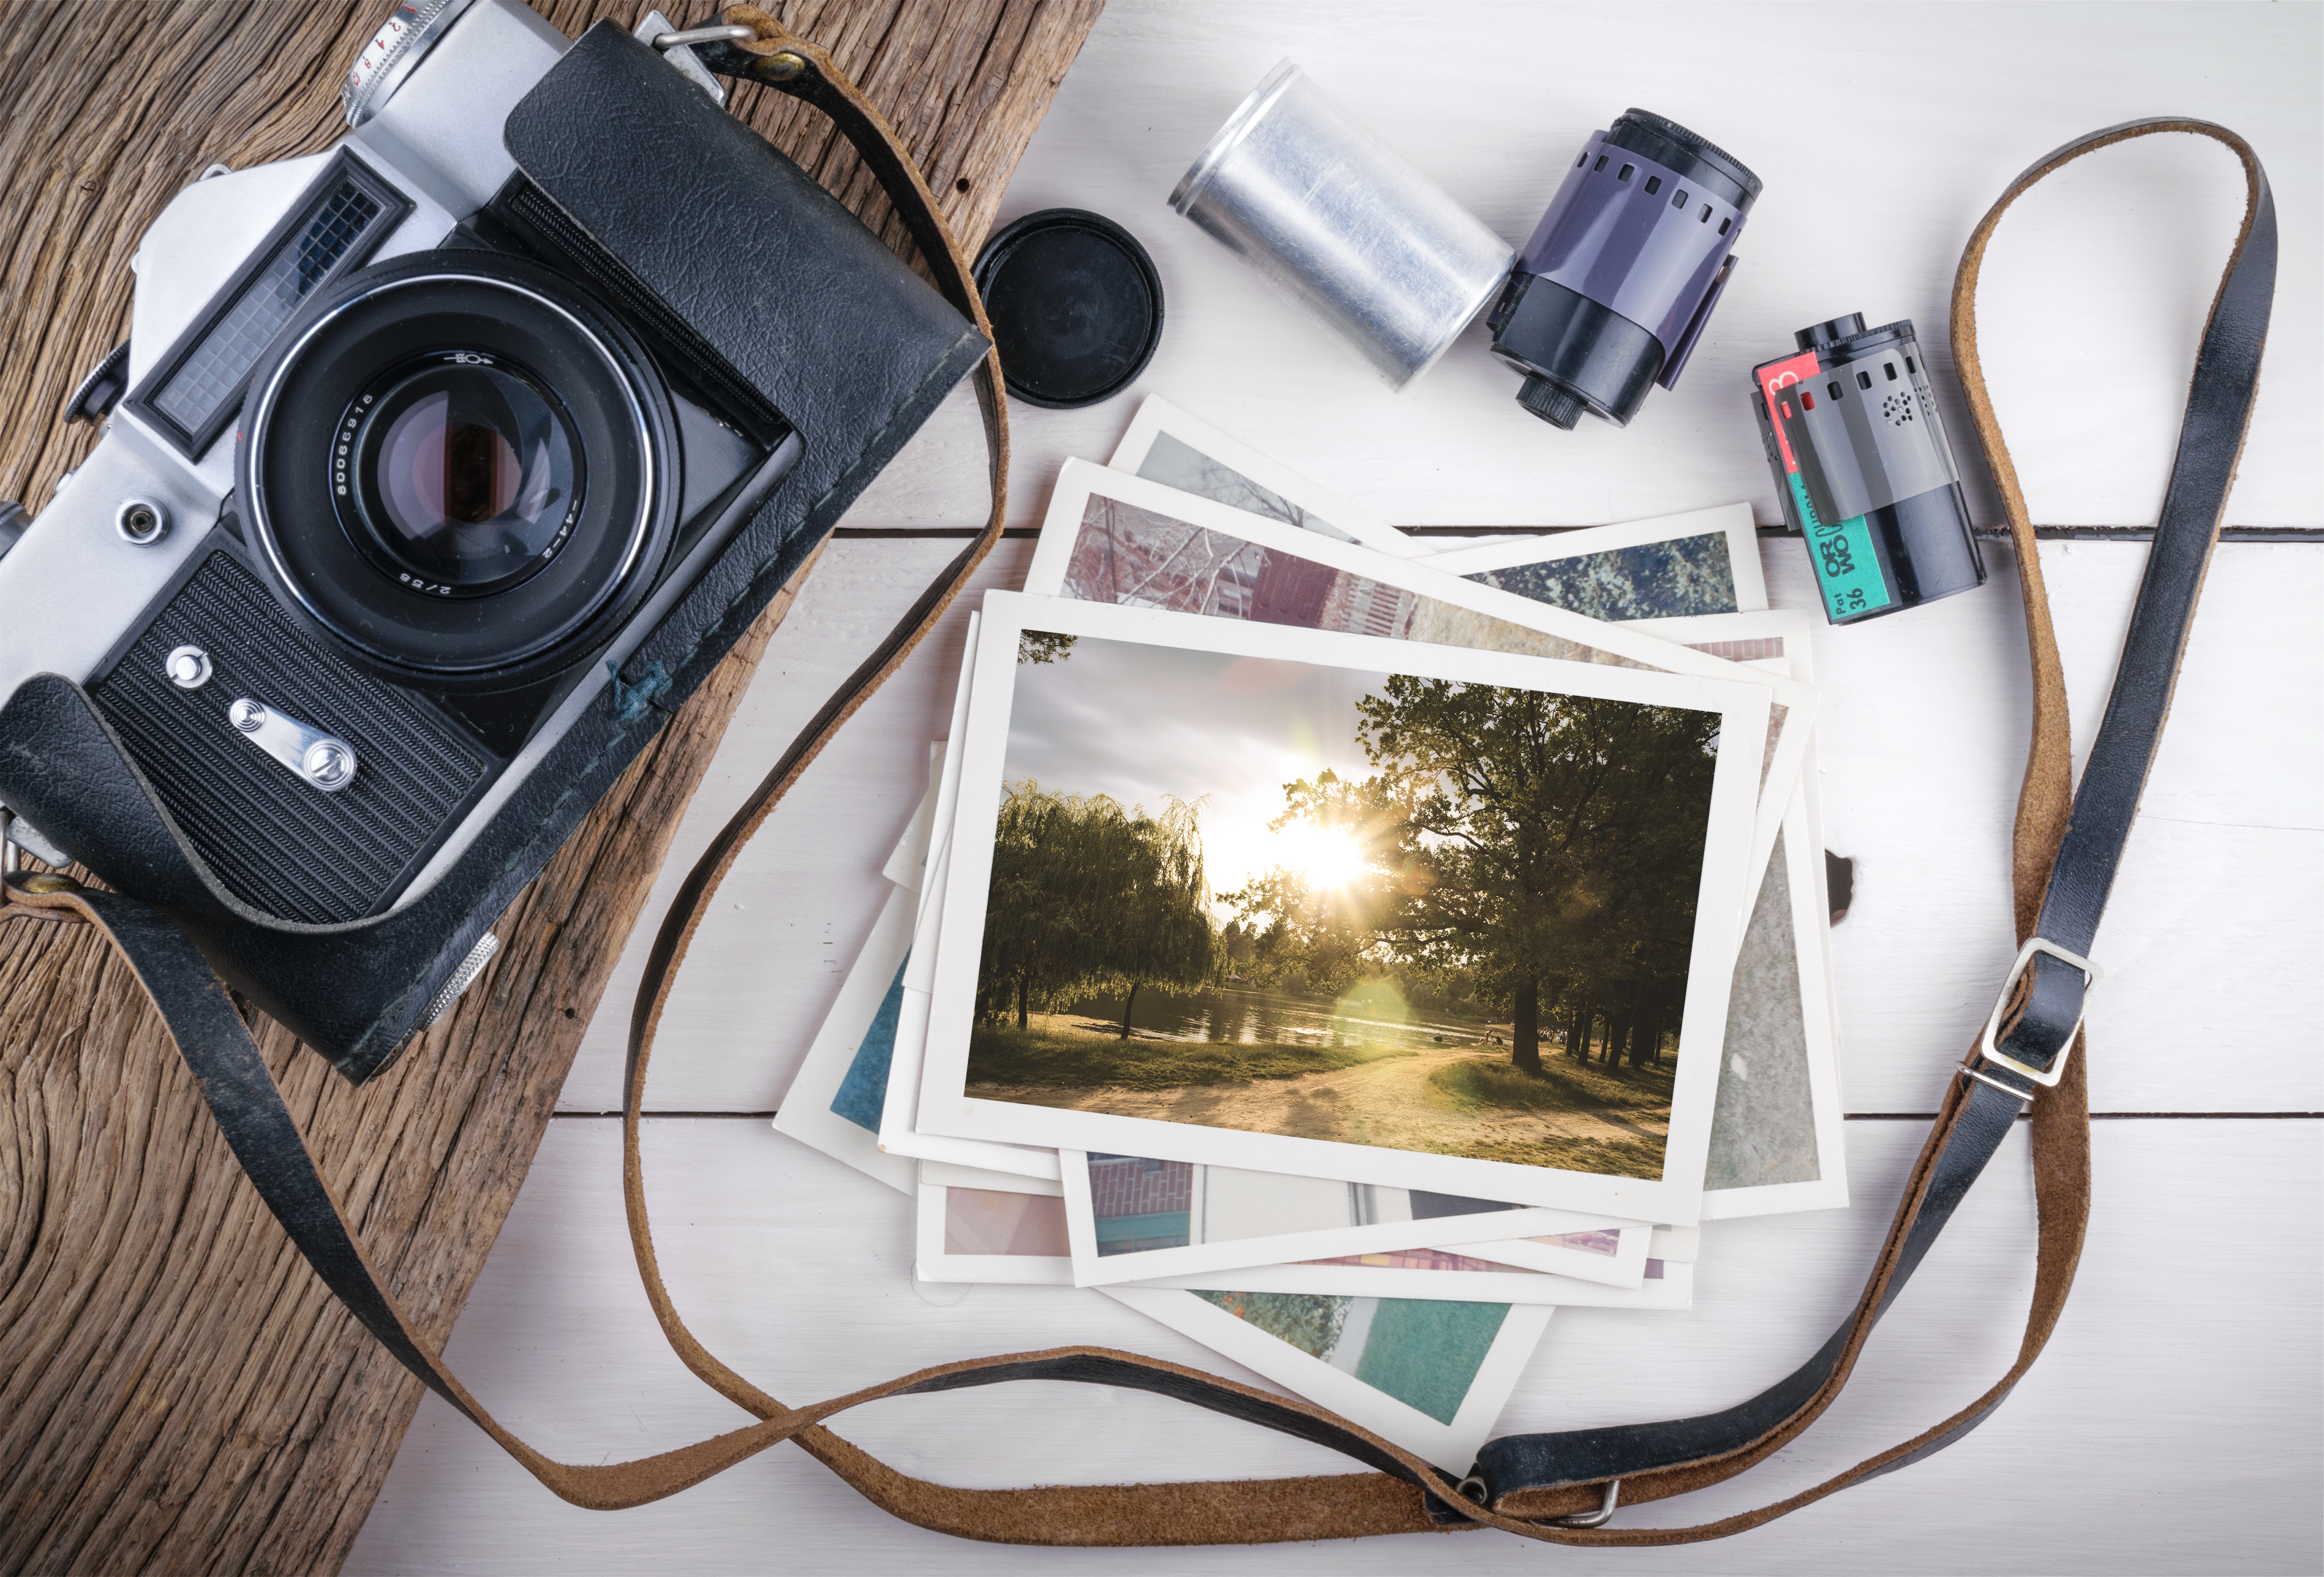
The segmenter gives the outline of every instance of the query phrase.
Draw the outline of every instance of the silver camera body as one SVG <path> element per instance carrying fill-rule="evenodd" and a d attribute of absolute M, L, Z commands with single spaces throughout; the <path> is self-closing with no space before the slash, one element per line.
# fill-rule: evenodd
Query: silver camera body
<path fill-rule="evenodd" d="M 342 90 L 352 131 L 329 152 L 237 171 L 217 166 L 172 200 L 139 243 L 131 337 L 74 401 L 106 412 L 103 438 L 11 547 L 0 539 L 0 704 L 38 674 L 80 685 L 221 886 L 263 918 L 326 927 L 393 912 L 423 896 L 509 799 L 796 463 L 801 442 L 776 413 L 721 394 L 717 357 L 689 358 L 684 323 L 657 325 L 523 226 L 510 197 L 525 184 L 502 135 L 511 114 L 572 45 L 519 0 L 412 0 L 367 47 Z M 681 43 L 660 59 L 723 104 L 719 85 Z M 9 840 L 47 860 L 63 858 L 31 824 L 14 817 Z M 671 26 L 657 13 L 637 32 L 650 43 Z"/>

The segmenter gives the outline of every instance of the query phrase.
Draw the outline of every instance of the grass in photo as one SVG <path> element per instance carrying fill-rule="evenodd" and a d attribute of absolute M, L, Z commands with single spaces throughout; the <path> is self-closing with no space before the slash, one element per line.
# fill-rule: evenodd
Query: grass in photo
<path fill-rule="evenodd" d="M 1718 744 L 1715 712 L 1030 631 L 1020 637 L 965 1082 L 972 1098 L 1646 1179 L 1662 1176 Z"/>

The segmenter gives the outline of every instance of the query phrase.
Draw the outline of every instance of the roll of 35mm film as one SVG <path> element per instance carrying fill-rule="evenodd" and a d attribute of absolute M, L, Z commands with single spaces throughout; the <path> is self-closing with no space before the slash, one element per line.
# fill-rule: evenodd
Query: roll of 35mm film
<path fill-rule="evenodd" d="M 1868 329 L 1858 313 L 1797 331 L 1795 354 L 1755 367 L 1751 398 L 1787 523 L 1805 536 L 1829 621 L 1839 625 L 1877 617 L 1971 589 L 1986 579 L 1958 471 L 1930 386 L 1913 324 L 1907 319 Z"/>

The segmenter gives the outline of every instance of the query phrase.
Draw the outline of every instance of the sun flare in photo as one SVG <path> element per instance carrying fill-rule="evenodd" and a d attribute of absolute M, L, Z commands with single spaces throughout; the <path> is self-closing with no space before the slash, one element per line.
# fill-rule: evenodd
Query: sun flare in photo
<path fill-rule="evenodd" d="M 1365 869 L 1364 847 L 1354 834 L 1344 828 L 1296 824 L 1277 833 L 1280 864 L 1303 875 L 1313 890 L 1334 890 L 1345 888 Z"/>

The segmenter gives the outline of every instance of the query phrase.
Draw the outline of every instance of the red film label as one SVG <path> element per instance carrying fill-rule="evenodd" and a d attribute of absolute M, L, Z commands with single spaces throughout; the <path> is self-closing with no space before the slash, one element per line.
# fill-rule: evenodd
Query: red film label
<path fill-rule="evenodd" d="M 1796 458 L 1790 448 L 1782 420 L 1775 419 L 1781 404 L 1776 392 L 1818 375 L 1820 369 L 1816 353 L 1808 350 L 1788 359 L 1764 364 L 1755 370 L 1764 398 L 1766 401 L 1783 461 L 1788 473 L 1796 473 L 1799 468 Z"/>

